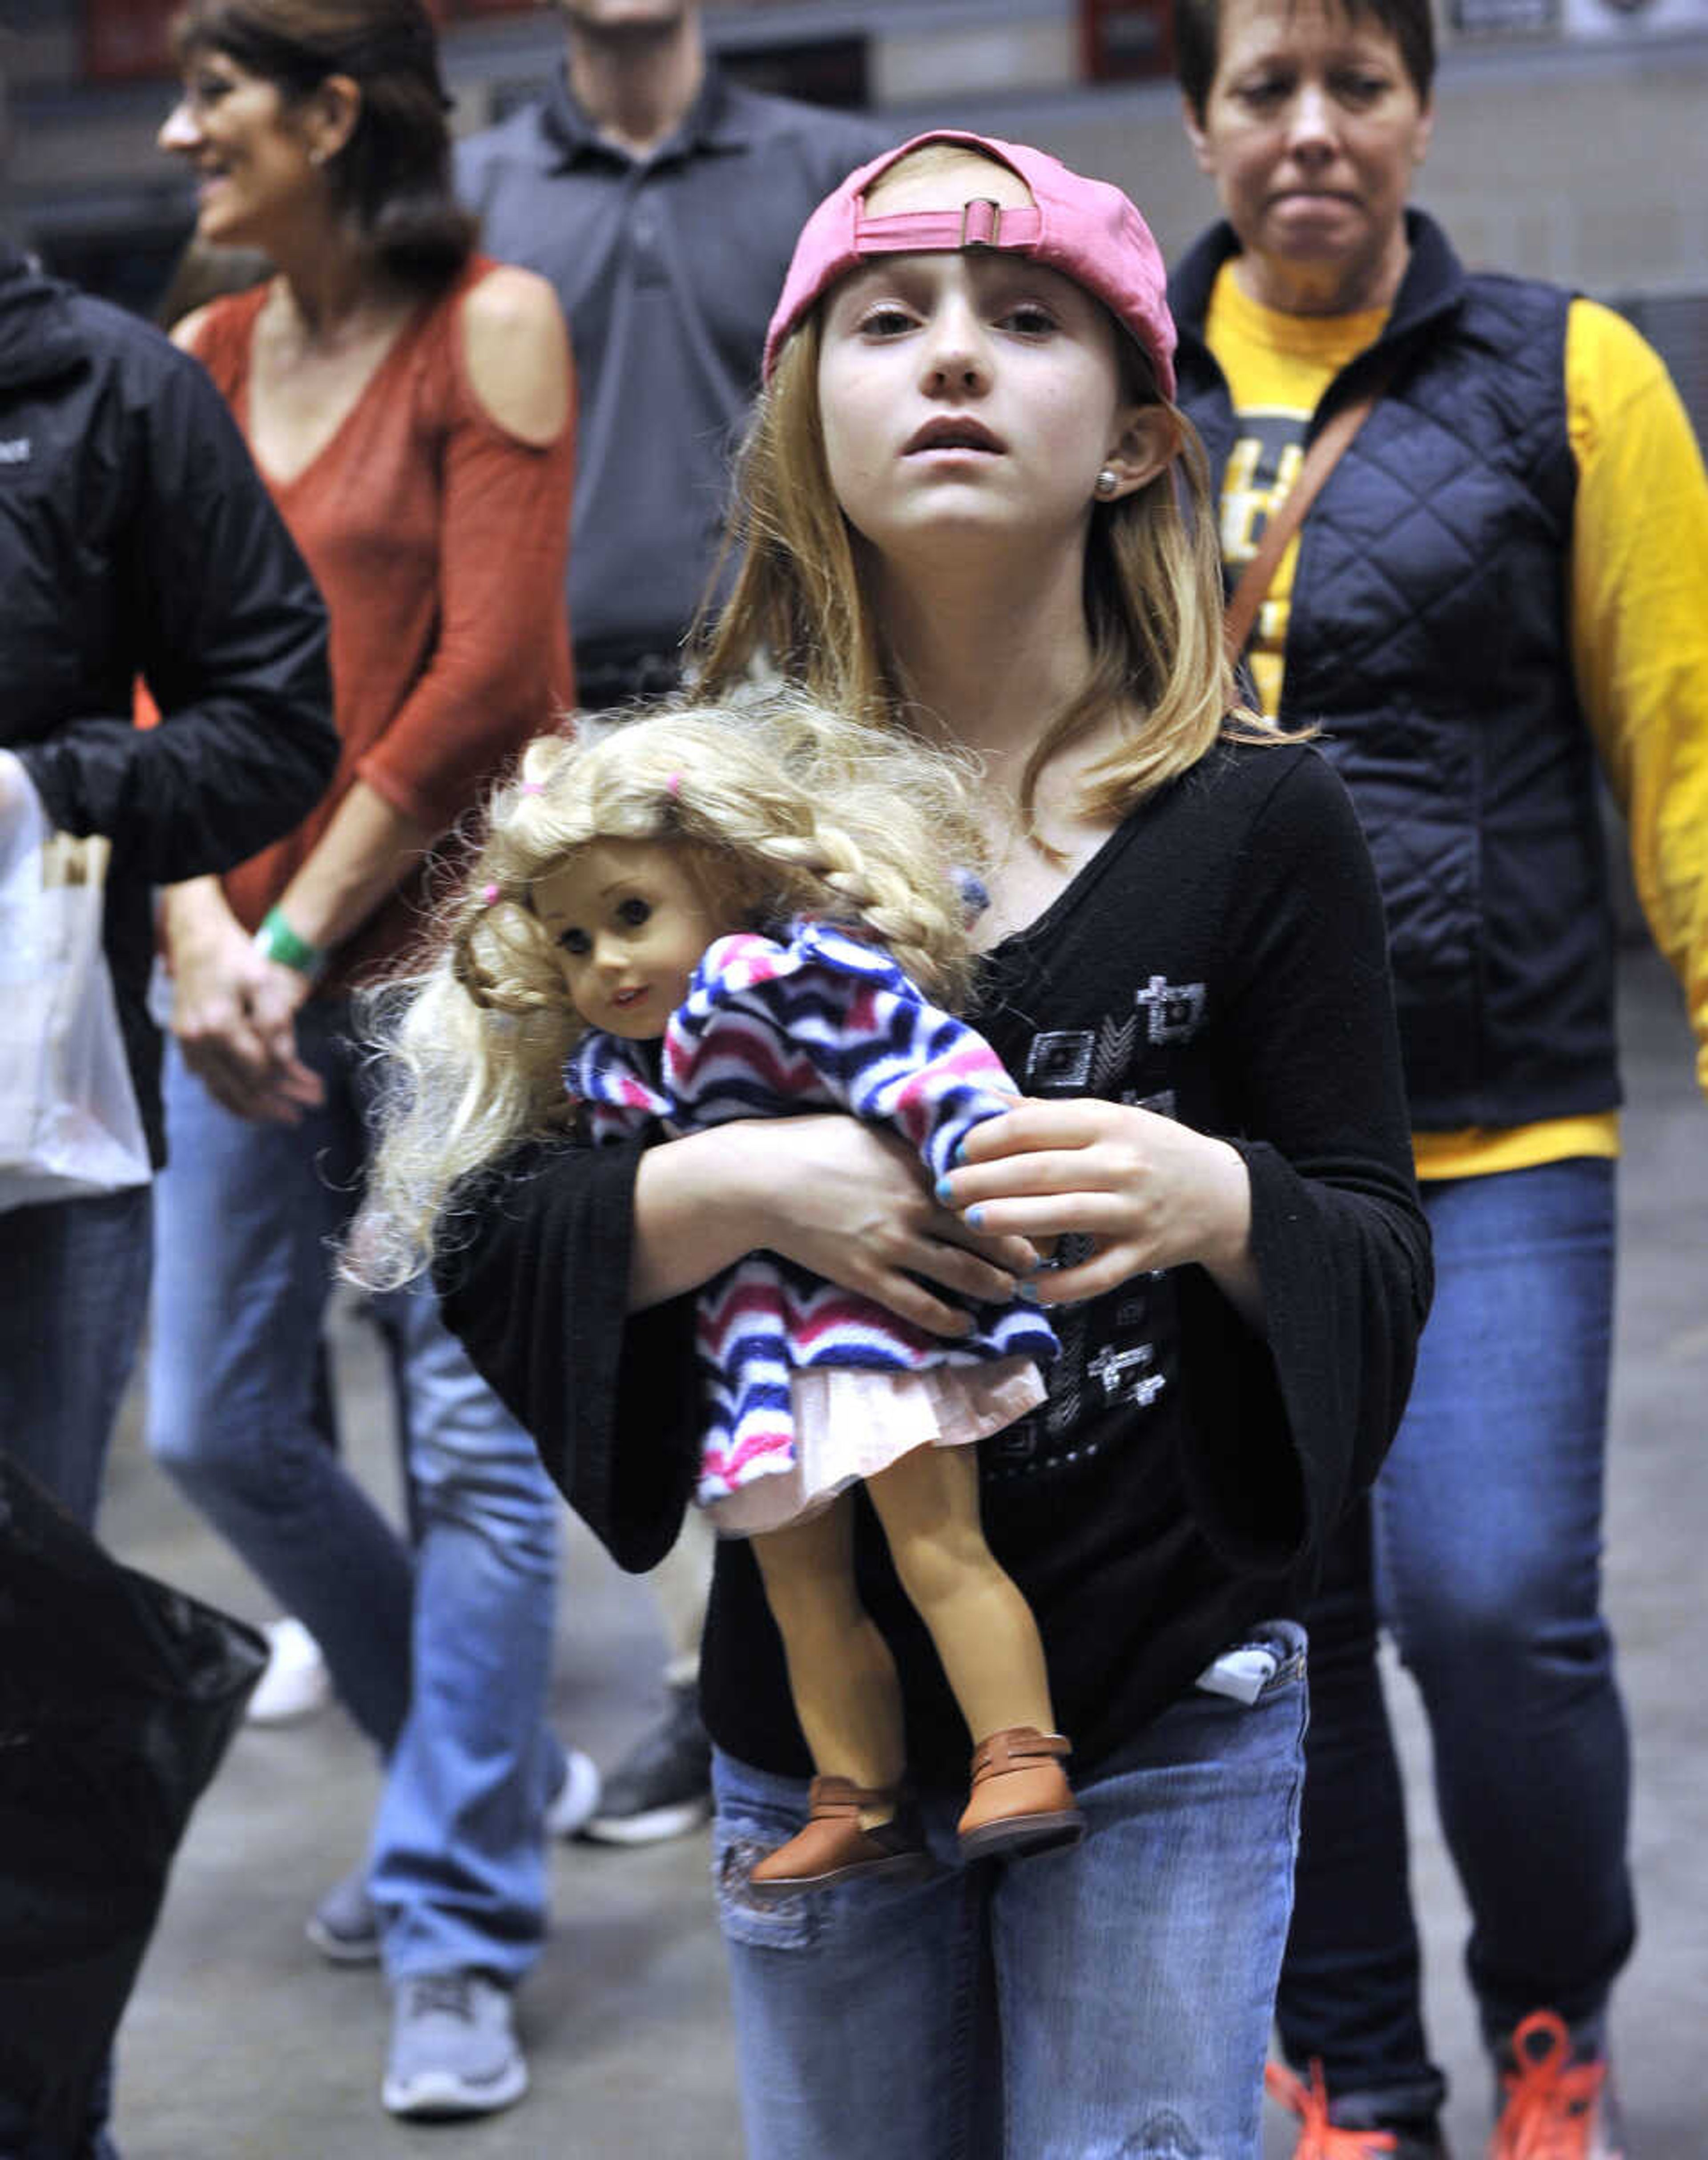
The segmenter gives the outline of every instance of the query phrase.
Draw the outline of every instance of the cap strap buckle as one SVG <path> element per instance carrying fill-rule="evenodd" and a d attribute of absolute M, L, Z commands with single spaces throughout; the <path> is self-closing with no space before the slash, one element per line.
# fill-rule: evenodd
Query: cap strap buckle
<path fill-rule="evenodd" d="M 1001 237 L 1002 207 L 991 199 L 971 199 L 963 205 L 961 218 L 959 248 L 999 248 L 1003 244 Z"/>

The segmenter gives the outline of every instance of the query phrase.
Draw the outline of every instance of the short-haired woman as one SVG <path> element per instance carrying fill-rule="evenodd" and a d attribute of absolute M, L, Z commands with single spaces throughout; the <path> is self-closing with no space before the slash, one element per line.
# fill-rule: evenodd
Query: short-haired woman
<path fill-rule="evenodd" d="M 1361 812 L 1384 890 L 1420 1173 L 1434 1235 L 1439 1285 L 1405 1420 L 1367 1513 L 1350 1524 L 1311 1617 L 1312 1717 L 1297 1903 L 1281 1994 L 1280 2034 L 1292 2061 L 1324 2064 L 1326 2099 L 1289 2082 L 1311 2156 L 1437 2155 L 1443 2083 L 1425 2047 L 1398 1777 L 1373 1659 L 1377 1602 L 1420 1687 L 1431 1725 L 1444 1830 L 1472 1913 L 1470 1973 L 1503 2086 L 1493 2154 L 1612 2155 L 1619 2143 L 1607 2075 L 1607 1994 L 1633 1942 L 1625 1724 L 1597 1593 L 1617 1145 L 1612 928 L 1596 800 L 1597 758 L 1628 814 L 1638 885 L 1659 942 L 1689 986 L 1699 1041 L 1708 1041 L 1708 490 L 1689 424 L 1659 360 L 1618 316 L 1548 285 L 1463 270 L 1439 227 L 1406 203 L 1432 128 L 1433 35 L 1427 0 L 1176 0 L 1176 46 L 1188 134 L 1226 213 L 1175 273 L 1183 404 L 1203 434 L 1220 486 L 1225 569 L 1237 579 L 1324 423 L 1364 394 L 1376 401 L 1280 560 L 1246 655 L 1266 710 L 1285 723 L 1316 722 Z"/>

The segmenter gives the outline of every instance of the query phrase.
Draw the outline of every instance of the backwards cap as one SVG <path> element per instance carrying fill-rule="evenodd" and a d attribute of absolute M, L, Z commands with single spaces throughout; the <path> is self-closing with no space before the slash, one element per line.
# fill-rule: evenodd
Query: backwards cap
<path fill-rule="evenodd" d="M 1157 244 L 1136 208 L 1120 189 L 1073 173 L 1053 157 L 1031 148 L 960 131 L 933 129 L 854 170 L 814 210 L 802 231 L 767 334 L 762 371 L 768 382 L 784 340 L 826 289 L 870 257 L 888 253 L 985 248 L 1014 250 L 1062 273 L 1099 299 L 1147 353 L 1164 397 L 1174 398 L 1176 330 L 1165 299 L 1166 273 Z M 1027 184 L 1032 205 L 1010 208 L 976 199 L 958 208 L 868 216 L 863 198 L 881 175 L 911 151 L 932 142 L 960 146 L 1010 168 Z"/>

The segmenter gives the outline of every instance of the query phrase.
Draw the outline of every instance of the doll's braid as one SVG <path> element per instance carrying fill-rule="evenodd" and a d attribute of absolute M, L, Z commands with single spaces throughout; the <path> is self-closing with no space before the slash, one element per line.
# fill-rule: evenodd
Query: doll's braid
<path fill-rule="evenodd" d="M 480 1010 L 521 1017 L 562 1001 L 562 985 L 553 978 L 532 980 L 526 967 L 528 947 L 519 940 L 503 911 L 517 909 L 518 903 L 489 884 L 466 898 L 449 943 L 448 958 L 451 975 Z M 509 966 L 501 976 L 492 963 L 500 956 L 491 949 L 496 945 Z"/>
<path fill-rule="evenodd" d="M 755 852 L 779 868 L 799 892 L 801 909 L 862 927 L 888 948 L 904 972 L 942 990 L 945 974 L 941 901 L 933 907 L 920 875 L 906 876 L 896 864 L 872 859 L 851 832 L 829 817 L 815 816 L 809 832 L 797 836 L 767 835 L 757 841 Z"/>

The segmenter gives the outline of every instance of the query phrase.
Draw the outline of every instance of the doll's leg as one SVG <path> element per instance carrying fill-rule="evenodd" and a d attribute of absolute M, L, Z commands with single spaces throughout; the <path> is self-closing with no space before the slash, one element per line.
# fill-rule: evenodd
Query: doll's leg
<path fill-rule="evenodd" d="M 1031 1725 L 1041 1732 L 1053 1730 L 1053 1715 L 1043 1654 L 1034 1615 L 1020 1591 L 989 1550 L 981 1522 L 975 1448 L 917 1447 L 870 1481 L 867 1488 L 883 1525 L 902 1586 L 928 1627 L 950 1685 L 974 1739 L 1007 1727 Z"/>
<path fill-rule="evenodd" d="M 911 1875 L 928 1867 L 916 1820 L 898 1813 L 897 1792 L 905 1760 L 899 1683 L 888 1646 L 858 1599 L 853 1566 L 851 1505 L 843 1499 L 821 1515 L 751 1540 L 771 1607 L 782 1638 L 797 1712 L 818 1773 L 811 1786 L 809 1820 L 798 1834 L 754 1866 L 750 1885 L 761 1898 L 820 1887 L 862 1876 Z"/>
<path fill-rule="evenodd" d="M 958 1826 L 963 1850 L 969 1857 L 999 1853 L 1014 1856 L 1077 1841 L 1083 1827 L 1061 1764 L 1068 1743 L 1056 1733 L 1041 1640 L 1030 1605 L 985 1542 L 980 1514 L 976 1456 L 973 1447 L 939 1449 L 919 1447 L 869 1482 L 868 1489 L 885 1529 L 901 1585 L 925 1621 L 973 1740 L 973 1794 Z"/>
<path fill-rule="evenodd" d="M 906 1763 L 899 1685 L 889 1646 L 859 1600 L 854 1576 L 851 1504 L 844 1498 L 816 1516 L 751 1539 L 771 1612 L 783 1642 L 794 1705 L 816 1769 L 821 1773 L 840 1776 L 863 1788 L 886 1789 L 898 1783 Z"/>

